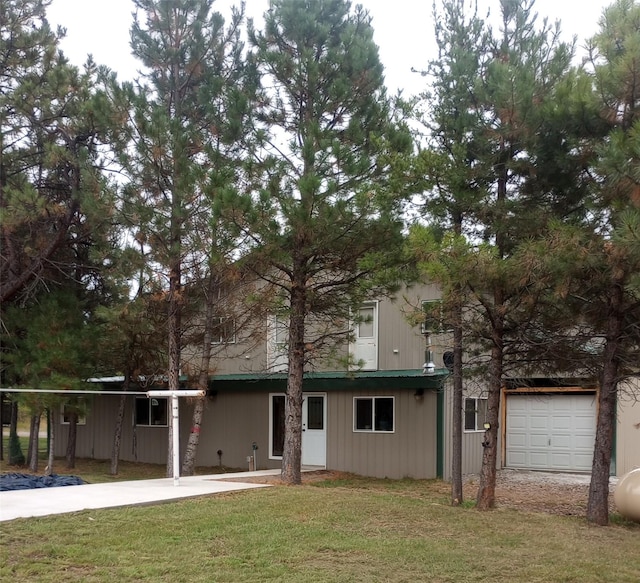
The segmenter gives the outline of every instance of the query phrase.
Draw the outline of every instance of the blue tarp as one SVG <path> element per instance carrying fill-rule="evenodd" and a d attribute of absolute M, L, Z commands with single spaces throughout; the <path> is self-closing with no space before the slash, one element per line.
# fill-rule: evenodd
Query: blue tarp
<path fill-rule="evenodd" d="M 76 476 L 51 474 L 50 476 L 40 476 L 28 474 L 14 473 L 10 473 L 0 475 L 0 491 L 17 490 L 76 485 L 86 484 L 82 479 Z"/>

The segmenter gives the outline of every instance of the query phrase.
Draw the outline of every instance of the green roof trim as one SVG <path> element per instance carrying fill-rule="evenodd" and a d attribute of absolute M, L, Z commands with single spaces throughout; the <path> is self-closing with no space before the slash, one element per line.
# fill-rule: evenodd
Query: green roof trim
<path fill-rule="evenodd" d="M 323 391 L 373 389 L 383 389 L 388 388 L 413 390 L 418 389 L 440 389 L 450 372 L 446 369 L 438 369 L 432 374 L 427 375 L 423 374 L 422 369 L 409 369 L 405 370 L 353 371 L 309 372 L 304 374 L 303 383 L 303 391 Z M 209 380 L 209 391 L 258 390 L 265 390 L 282 392 L 286 389 L 287 379 L 287 373 L 246 373 L 240 374 L 213 375 Z"/>

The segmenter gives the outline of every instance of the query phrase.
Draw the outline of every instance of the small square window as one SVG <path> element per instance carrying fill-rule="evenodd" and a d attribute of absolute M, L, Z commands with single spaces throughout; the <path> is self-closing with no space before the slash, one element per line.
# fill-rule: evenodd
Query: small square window
<path fill-rule="evenodd" d="M 66 425 L 71 423 L 72 416 L 74 413 L 77 414 L 77 418 L 76 425 L 86 425 L 86 415 L 83 413 L 79 413 L 77 408 L 75 408 L 68 404 L 63 404 L 60 411 L 61 417 L 61 424 Z"/>
<path fill-rule="evenodd" d="M 354 431 L 361 432 L 394 432 L 394 397 L 354 397 Z"/>
<path fill-rule="evenodd" d="M 153 398 L 137 397 L 135 403 L 135 415 L 134 422 L 136 426 L 167 426 L 168 422 L 168 414 L 167 399 L 163 398 Z"/>
<path fill-rule="evenodd" d="M 232 344 L 236 342 L 235 331 L 235 321 L 233 318 L 219 317 L 213 317 L 212 338 L 212 344 Z"/>

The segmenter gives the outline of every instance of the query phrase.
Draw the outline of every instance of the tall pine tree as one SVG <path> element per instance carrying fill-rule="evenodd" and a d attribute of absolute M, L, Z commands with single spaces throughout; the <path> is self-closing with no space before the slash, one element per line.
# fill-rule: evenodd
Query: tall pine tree
<path fill-rule="evenodd" d="M 120 146 L 120 159 L 131 181 L 126 190 L 126 211 L 137 239 L 148 246 L 150 258 L 158 267 L 166 284 L 168 355 L 168 383 L 171 390 L 178 389 L 181 360 L 182 316 L 187 300 L 185 283 L 201 276 L 200 264 L 207 264 L 211 246 L 217 243 L 203 234 L 210 230 L 210 196 L 234 182 L 233 172 L 229 172 L 229 159 L 236 155 L 232 146 L 243 134 L 242 119 L 248 109 L 251 92 L 250 83 L 243 83 L 242 50 L 239 29 L 242 13 L 234 11 L 228 28 L 221 13 L 213 11 L 214 0 L 134 0 L 137 11 L 131 33 L 133 53 L 146 68 L 136 88 L 126 87 L 133 105 L 133 112 Z M 172 435 L 169 431 L 167 475 L 173 475 Z"/>
<path fill-rule="evenodd" d="M 286 483 L 299 483 L 301 478 L 302 383 L 304 370 L 326 349 L 346 340 L 350 313 L 375 289 L 383 289 L 381 274 L 401 247 L 400 204 L 386 184 L 395 151 L 405 151 L 411 146 L 407 134 L 392 123 L 390 106 L 383 84 L 383 75 L 369 15 L 359 6 L 353 10 L 345 0 L 274 0 L 265 16 L 264 30 L 259 31 L 250 25 L 249 38 L 262 81 L 262 99 L 256 113 L 259 143 L 254 151 L 251 190 L 228 205 L 241 235 L 247 242 L 245 263 L 265 282 L 265 289 L 273 291 L 271 310 L 288 324 L 288 377 L 285 405 L 285 431 L 282 476 Z"/>

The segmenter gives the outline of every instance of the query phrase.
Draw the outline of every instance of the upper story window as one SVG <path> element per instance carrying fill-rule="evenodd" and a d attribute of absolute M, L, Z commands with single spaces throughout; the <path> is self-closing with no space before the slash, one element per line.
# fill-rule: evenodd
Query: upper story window
<path fill-rule="evenodd" d="M 283 316 L 275 316 L 275 341 L 276 345 L 281 346 L 287 345 L 288 337 L 288 319 Z"/>
<path fill-rule="evenodd" d="M 359 432 L 394 432 L 394 397 L 354 397 L 354 431 Z"/>
<path fill-rule="evenodd" d="M 431 333 L 436 334 L 446 332 L 452 330 L 452 324 L 446 320 L 444 312 L 442 300 L 437 299 L 435 300 L 426 300 L 422 301 L 422 309 L 424 316 L 424 320 L 421 325 L 421 334 Z"/>
<path fill-rule="evenodd" d="M 136 397 L 135 401 L 134 422 L 136 426 L 167 426 L 168 422 L 168 407 L 166 398 L 158 398 Z"/>
<path fill-rule="evenodd" d="M 235 320 L 233 318 L 221 317 L 214 317 L 212 323 L 212 344 L 232 344 L 236 342 Z"/>
<path fill-rule="evenodd" d="M 483 431 L 487 413 L 487 399 L 483 398 L 465 398 L 464 405 L 464 430 L 469 432 L 476 431 Z"/>

